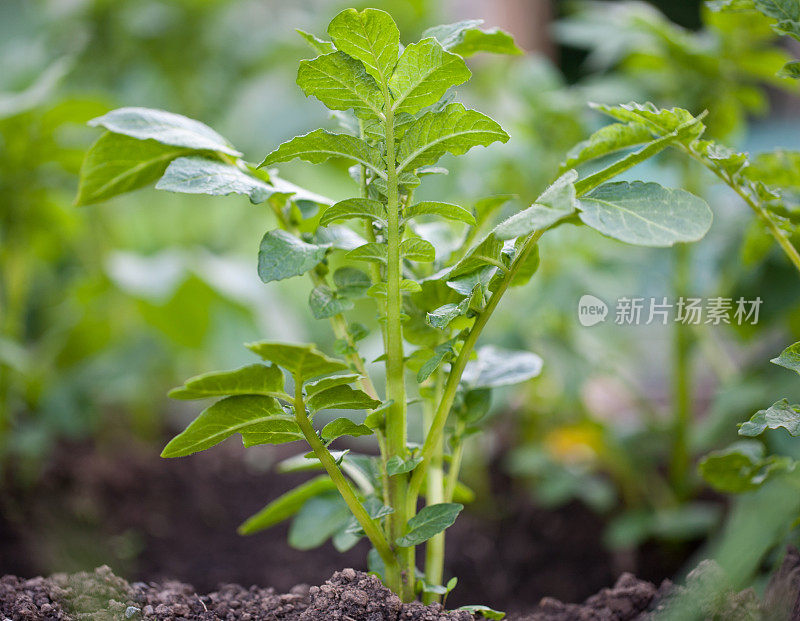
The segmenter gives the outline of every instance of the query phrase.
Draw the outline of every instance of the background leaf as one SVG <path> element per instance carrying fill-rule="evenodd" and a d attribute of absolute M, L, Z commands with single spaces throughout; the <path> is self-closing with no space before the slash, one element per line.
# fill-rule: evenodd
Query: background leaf
<path fill-rule="evenodd" d="M 271 502 L 258 512 L 249 518 L 239 527 L 237 532 L 241 535 L 250 535 L 267 529 L 295 515 L 309 499 L 323 493 L 336 490 L 336 486 L 327 475 L 320 475 L 283 494 Z"/>
<path fill-rule="evenodd" d="M 597 188 L 587 195 L 579 199 L 580 217 L 585 224 L 610 237 L 632 244 L 660 247 L 670 246 L 677 242 L 697 241 L 702 238 L 711 226 L 712 213 L 705 201 L 685 191 L 664 188 L 656 183 L 635 181 L 607 183 Z"/>
<path fill-rule="evenodd" d="M 200 156 L 178 157 L 170 163 L 163 175 L 156 185 L 156 189 L 182 193 L 218 195 L 240 194 L 247 195 L 252 203 L 257 204 L 266 200 L 275 190 L 262 181 L 247 174 L 235 166 Z"/>

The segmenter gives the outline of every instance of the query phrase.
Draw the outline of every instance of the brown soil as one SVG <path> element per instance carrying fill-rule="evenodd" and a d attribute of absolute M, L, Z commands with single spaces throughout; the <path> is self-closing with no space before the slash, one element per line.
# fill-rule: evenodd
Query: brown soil
<path fill-rule="evenodd" d="M 287 525 L 250 537 L 237 536 L 235 527 L 267 502 L 307 478 L 302 475 L 281 475 L 268 470 L 271 463 L 288 456 L 285 446 L 243 451 L 234 441 L 210 451 L 184 459 L 162 460 L 151 446 L 126 445 L 102 452 L 85 445 L 61 447 L 40 483 L 33 489 L 0 495 L 0 572 L 24 576 L 84 570 L 106 564 L 130 581 L 177 580 L 193 584 L 200 592 L 210 592 L 225 583 L 270 585 L 278 592 L 288 592 L 296 583 L 320 584 L 343 566 L 363 569 L 367 549 L 364 542 L 343 556 L 330 545 L 301 553 L 286 545 Z M 624 569 L 658 583 L 678 569 L 690 550 L 678 548 L 647 552 L 634 563 L 621 563 L 602 546 L 603 521 L 577 502 L 554 511 L 535 507 L 498 469 L 492 469 L 493 508 L 471 507 L 448 532 L 447 572 L 460 580 L 448 603 L 452 607 L 479 602 L 506 611 L 530 611 L 545 595 L 565 601 L 580 601 L 611 583 Z"/>
<path fill-rule="evenodd" d="M 37 578 L 26 581 L 9 575 L 0 580 L 0 614 L 14 621 L 63 620 L 74 619 L 100 621 L 126 619 L 168 620 L 307 621 L 472 621 L 472 615 L 466 612 L 444 612 L 439 605 L 427 606 L 418 603 L 404 604 L 373 576 L 347 569 L 337 573 L 322 585 L 317 587 L 298 586 L 283 595 L 272 589 L 226 585 L 211 593 L 200 595 L 189 585 L 178 582 L 167 582 L 162 585 L 139 583 L 130 584 L 114 575 L 108 567 L 101 567 L 92 573 L 58 574 L 49 579 Z"/>

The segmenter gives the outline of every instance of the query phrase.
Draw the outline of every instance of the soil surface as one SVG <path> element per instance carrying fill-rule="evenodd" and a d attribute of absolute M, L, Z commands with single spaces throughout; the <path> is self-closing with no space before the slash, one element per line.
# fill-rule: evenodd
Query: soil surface
<path fill-rule="evenodd" d="M 299 552 L 286 544 L 287 524 L 247 538 L 236 535 L 236 527 L 270 500 L 303 481 L 307 476 L 274 473 L 273 464 L 297 451 L 291 447 L 259 447 L 245 451 L 234 441 L 209 451 L 183 459 L 163 460 L 152 447 L 128 442 L 101 450 L 84 444 L 60 447 L 40 482 L 32 488 L 0 494 L 0 572 L 22 576 L 47 575 L 57 571 L 76 572 L 107 564 L 131 582 L 175 580 L 193 584 L 200 592 L 211 592 L 223 583 L 261 584 L 285 593 L 298 583 L 320 584 L 342 567 L 365 568 L 366 544 L 361 544 L 343 556 L 328 543 L 314 550 Z M 470 506 L 448 532 L 446 571 L 460 580 L 449 600 L 450 607 L 479 602 L 506 611 L 530 611 L 545 595 L 565 601 L 580 601 L 613 583 L 623 570 L 657 583 L 677 572 L 691 548 L 650 546 L 637 556 L 615 557 L 602 546 L 603 520 L 577 502 L 552 511 L 532 505 L 524 488 L 516 488 L 499 467 L 491 467 L 491 503 Z"/>
<path fill-rule="evenodd" d="M 282 595 L 273 589 L 226 584 L 207 594 L 198 594 L 191 585 L 173 581 L 161 584 L 137 582 L 132 584 L 114 575 L 107 566 L 90 573 L 57 574 L 48 579 L 39 577 L 27 580 L 8 575 L 0 579 L 0 617 L 3 621 L 74 620 L 110 621 L 119 619 L 232 621 L 472 621 L 478 618 L 465 611 L 445 611 L 438 604 L 427 606 L 417 603 L 404 604 L 374 576 L 350 569 L 341 570 L 320 586 L 299 585 Z M 800 617 L 800 553 L 790 549 L 781 567 L 768 584 L 763 600 L 759 600 L 751 589 L 740 592 L 721 592 L 709 599 L 698 590 L 709 577 L 718 578 L 718 568 L 709 563 L 702 564 L 688 577 L 686 586 L 676 587 L 666 581 L 659 587 L 624 573 L 612 588 L 604 589 L 581 604 L 567 604 L 545 597 L 531 613 L 511 614 L 507 621 L 656 621 L 660 612 L 687 595 L 694 598 L 692 611 L 704 619 L 724 621 L 797 621 Z"/>

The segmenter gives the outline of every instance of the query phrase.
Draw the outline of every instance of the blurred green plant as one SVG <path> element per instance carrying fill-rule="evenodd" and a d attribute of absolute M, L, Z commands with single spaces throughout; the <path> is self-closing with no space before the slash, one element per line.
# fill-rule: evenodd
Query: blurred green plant
<path fill-rule="evenodd" d="M 778 47 L 769 20 L 759 14 L 703 12 L 704 29 L 694 32 L 678 27 L 648 4 L 627 2 L 578 2 L 573 16 L 556 25 L 556 34 L 563 43 L 591 50 L 585 65 L 592 72 L 568 93 L 609 103 L 593 105 L 618 122 L 602 128 L 568 155 L 560 170 L 583 165 L 579 157 L 607 141 L 633 145 L 651 137 L 654 128 L 640 118 L 648 113 L 636 104 L 613 106 L 622 90 L 664 106 L 678 106 L 693 111 L 708 109 L 706 138 L 666 152 L 660 159 L 670 176 L 679 175 L 681 186 L 710 199 L 713 178 L 691 162 L 699 162 L 740 196 L 756 216 L 739 249 L 735 245 L 741 237 L 720 204 L 721 227 L 727 230 L 728 241 L 704 244 L 699 250 L 703 261 L 692 257 L 687 246 L 674 251 L 672 285 L 675 299 L 712 282 L 717 296 L 724 291 L 762 291 L 752 275 L 758 268 L 763 286 L 780 285 L 776 263 L 768 250 L 777 243 L 791 263 L 797 265 L 797 230 L 789 215 L 795 204 L 789 179 L 774 183 L 779 166 L 791 170 L 794 153 L 784 150 L 752 156 L 732 151 L 718 142 L 743 136 L 748 115 L 765 113 L 768 100 L 766 86 L 793 90 L 794 85 L 776 74 L 789 57 Z M 536 481 L 536 496 L 551 504 L 577 497 L 601 511 L 613 510 L 617 495 L 626 509 L 610 522 L 606 540 L 615 547 L 632 548 L 647 539 L 699 538 L 718 522 L 721 512 L 716 505 L 694 499 L 701 490 L 690 466 L 694 458 L 725 441 L 727 419 L 767 389 L 757 373 L 725 359 L 730 345 L 704 327 L 677 325 L 673 330 L 672 413 L 668 423 L 661 419 L 658 405 L 636 385 L 642 380 L 625 368 L 625 356 L 609 353 L 631 343 L 595 343 L 563 325 L 560 342 L 550 345 L 563 359 L 561 377 L 552 375 L 545 380 L 560 383 L 564 391 L 531 393 L 537 411 L 523 420 L 520 435 L 530 439 L 514 450 L 508 462 L 513 473 Z M 620 279 L 631 270 L 626 261 L 598 247 L 575 271 L 576 286 L 563 284 L 571 278 L 563 269 L 552 272 L 552 282 L 561 282 L 567 296 L 579 296 L 589 286 L 613 273 Z M 605 391 L 627 395 L 639 419 L 631 426 L 606 419 L 622 417 L 620 412 L 601 419 L 586 406 L 587 395 L 600 388 L 585 381 L 614 371 L 614 382 L 604 379 Z M 694 424 L 703 398 L 695 361 L 701 356 L 722 384 L 706 422 Z M 779 319 L 773 313 L 757 326 L 725 338 L 767 337 Z M 740 252 L 744 260 L 735 268 L 725 256 Z M 589 345 L 605 353 L 591 363 Z M 772 186 L 772 198 L 759 188 L 759 181 Z M 669 479 L 662 476 L 665 462 L 671 465 Z M 792 322 L 792 306 L 789 302 L 784 317 Z M 698 278 L 700 265 L 708 275 Z M 665 271 L 660 262 L 652 270 Z M 573 412 L 564 421 L 563 411 Z"/>
<path fill-rule="evenodd" d="M 701 119 L 683 111 L 641 106 L 636 122 L 650 131 L 637 150 L 581 179 L 573 169 L 565 171 L 527 208 L 496 224 L 496 209 L 507 197 L 481 201 L 470 210 L 452 203 L 413 200 L 416 189 L 428 176 L 446 172 L 436 164 L 446 153 L 458 155 L 509 137 L 494 120 L 454 102 L 448 91 L 471 77 L 463 58 L 479 51 L 517 53 L 511 37 L 499 31 L 483 31 L 475 21 L 430 28 L 420 41 L 401 48 L 398 28 L 383 10 L 341 12 L 328 27 L 331 42 L 300 32 L 319 55 L 300 64 L 297 85 L 333 110 L 343 133 L 320 129 L 288 141 L 267 156 L 259 167 L 247 163 L 229 142 L 206 125 L 179 115 L 145 108 L 121 108 L 91 122 L 106 131 L 85 156 L 78 202 L 95 202 L 156 182 L 156 188 L 193 194 L 242 194 L 271 208 L 279 227 L 264 234 L 259 250 L 258 275 L 267 283 L 309 273 L 313 284 L 308 303 L 314 317 L 331 321 L 343 360 L 328 357 L 313 346 L 261 341 L 247 346 L 267 363 L 193 377 L 170 395 L 180 399 L 220 398 L 165 447 L 163 457 L 178 457 L 204 450 L 239 432 L 246 446 L 305 440 L 313 451 L 283 463 L 283 470 L 325 470 L 325 474 L 275 500 L 241 527 L 247 535 L 294 516 L 289 540 L 302 547 L 317 545 L 331 537 L 339 549 L 348 549 L 365 535 L 373 546 L 369 565 L 406 601 L 419 593 L 432 602 L 456 584 L 443 584 L 444 530 L 454 522 L 470 492 L 458 484 L 464 438 L 480 430 L 493 388 L 517 383 L 538 375 L 542 361 L 532 353 L 475 345 L 508 288 L 526 284 L 539 268 L 538 243 L 543 234 L 564 222 L 583 224 L 607 236 L 635 245 L 665 247 L 701 239 L 712 223 L 707 203 L 687 192 L 642 182 L 610 182 L 613 178 L 671 146 L 695 143 L 705 130 Z M 262 167 L 299 158 L 317 164 L 333 157 L 348 159 L 360 196 L 335 202 L 290 183 Z M 375 388 L 358 345 L 371 328 L 346 321 L 345 314 L 371 299 L 375 306 L 387 378 L 383 399 Z M 424 412 L 422 445 L 409 442 L 409 372 L 414 373 Z M 381 454 L 375 457 L 328 449 L 331 443 L 344 436 L 374 436 Z M 315 429 L 312 420 L 321 410 L 371 410 L 361 423 L 341 417 Z M 625 142 L 613 139 L 580 154 L 578 161 L 619 152 Z M 415 570 L 415 546 L 426 543 L 425 572 Z M 335 223 L 345 220 L 362 222 L 358 232 Z M 418 495 L 425 494 L 425 507 L 417 511 Z"/>

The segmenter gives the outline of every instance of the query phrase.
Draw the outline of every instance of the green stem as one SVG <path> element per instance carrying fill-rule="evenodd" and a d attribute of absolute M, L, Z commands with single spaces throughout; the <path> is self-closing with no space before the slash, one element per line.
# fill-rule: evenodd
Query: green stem
<path fill-rule="evenodd" d="M 670 468 L 670 480 L 677 495 L 682 498 L 687 490 L 687 479 L 690 467 L 689 436 L 689 429 L 692 419 L 691 403 L 692 397 L 690 360 L 691 356 L 691 340 L 689 332 L 684 325 L 677 323 L 673 328 L 673 371 L 672 375 L 674 400 L 673 405 L 672 430 L 673 443 Z M 685 244 L 678 244 L 674 250 L 675 265 L 674 292 L 677 297 L 685 296 L 688 285 L 690 262 L 690 248 Z"/>
<path fill-rule="evenodd" d="M 795 248 L 775 221 L 770 216 L 765 209 L 737 184 L 733 178 L 704 157 L 685 145 L 682 150 L 691 157 L 702 164 L 737 193 L 767 227 L 788 258 L 800 273 L 800 252 Z"/>
<path fill-rule="evenodd" d="M 407 420 L 401 316 L 402 301 L 400 287 L 401 275 L 399 193 L 395 151 L 394 115 L 391 107 L 387 106 L 385 126 L 387 173 L 387 201 L 388 223 L 387 237 L 388 255 L 387 259 L 386 342 L 386 397 L 392 402 L 387 412 L 386 421 L 387 453 L 388 458 L 397 456 L 405 460 L 407 451 Z M 390 499 L 395 512 L 390 515 L 390 531 L 393 542 L 405 533 L 406 525 L 415 510 L 415 503 L 410 505 L 407 492 L 408 478 L 406 474 L 390 476 Z M 401 570 L 400 585 L 396 591 L 404 602 L 413 600 L 415 576 L 414 547 L 399 547 L 397 552 Z"/>
<path fill-rule="evenodd" d="M 477 317 L 473 326 L 469 332 L 458 356 L 452 364 L 441 400 L 435 414 L 431 427 L 422 448 L 422 461 L 413 472 L 409 488 L 410 499 L 415 504 L 428 467 L 431 463 L 437 447 L 442 440 L 446 421 L 453 404 L 461 377 L 477 340 L 520 267 L 524 263 L 545 230 L 538 230 L 529 236 L 496 290 L 491 296 L 485 308 Z"/>
<path fill-rule="evenodd" d="M 454 497 L 456 486 L 458 482 L 464 449 L 463 435 L 465 428 L 465 424 L 459 421 L 455 432 L 451 441 L 452 447 L 452 453 L 449 468 L 445 485 L 445 497 L 444 502 L 452 502 Z"/>
<path fill-rule="evenodd" d="M 445 502 L 444 476 L 443 471 L 444 437 L 442 438 L 434 451 L 431 462 L 427 469 L 426 484 L 426 502 L 428 506 Z M 441 532 L 430 539 L 426 543 L 425 568 L 425 578 L 430 585 L 442 585 L 444 566 L 445 544 L 445 533 Z M 435 408 L 441 397 L 441 372 L 437 371 L 435 375 L 434 388 L 434 393 L 431 399 L 425 399 L 424 422 L 426 436 L 433 423 Z M 431 604 L 440 600 L 440 595 L 433 593 L 425 593 L 423 597 L 424 603 Z"/>
<path fill-rule="evenodd" d="M 306 413 L 302 385 L 302 377 L 294 375 L 295 388 L 294 399 L 295 419 L 305 438 L 315 454 L 336 486 L 338 491 L 364 531 L 367 537 L 386 565 L 387 571 L 397 571 L 397 560 L 390 546 L 377 522 L 371 517 L 357 497 L 351 485 L 340 469 L 335 460 L 314 429 Z"/>

